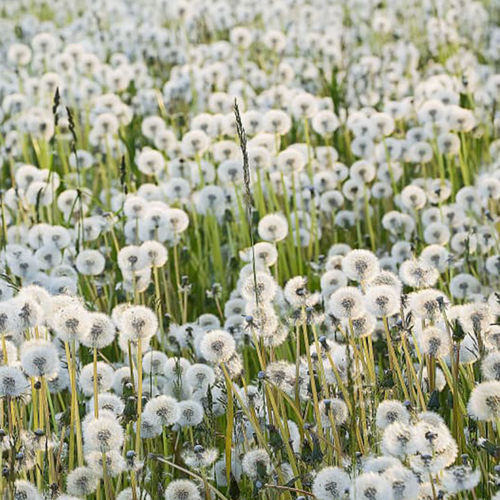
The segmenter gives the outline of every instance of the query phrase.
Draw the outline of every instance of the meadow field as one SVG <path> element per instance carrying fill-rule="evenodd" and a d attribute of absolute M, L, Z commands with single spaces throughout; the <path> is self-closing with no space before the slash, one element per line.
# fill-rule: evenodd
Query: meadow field
<path fill-rule="evenodd" d="M 500 0 L 22 0 L 0 0 L 0 500 L 500 500 Z"/>

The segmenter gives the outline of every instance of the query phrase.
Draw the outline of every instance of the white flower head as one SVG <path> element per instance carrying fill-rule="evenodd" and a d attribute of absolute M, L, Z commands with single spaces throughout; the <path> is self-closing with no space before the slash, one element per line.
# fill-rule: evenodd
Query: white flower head
<path fill-rule="evenodd" d="M 160 426 L 167 426 L 172 425 L 180 418 L 180 407 L 176 400 L 172 397 L 164 395 L 161 395 L 149 400 L 144 407 L 144 412 L 150 415 L 154 424 Z"/>
<path fill-rule="evenodd" d="M 83 424 L 83 435 L 85 444 L 85 448 L 89 451 L 94 451 L 107 452 L 111 450 L 119 450 L 123 444 L 124 438 L 124 431 L 117 419 L 112 413 L 103 411 L 98 418 L 92 418 Z"/>
<path fill-rule="evenodd" d="M 58 373 L 59 367 L 59 359 L 56 346 L 48 340 L 40 339 L 32 339 L 23 343 L 21 347 L 21 355 L 20 359 L 24 372 L 31 377 L 39 377 L 44 376 L 51 377 Z"/>
<path fill-rule="evenodd" d="M 392 489 L 390 484 L 384 478 L 377 474 L 372 472 L 361 473 L 355 480 L 350 491 L 352 500 L 386 500 L 392 498 Z"/>
<path fill-rule="evenodd" d="M 183 479 L 179 479 L 170 482 L 165 490 L 164 496 L 165 500 L 201 500 L 202 498 L 200 493 L 196 485 L 193 481 Z"/>
<path fill-rule="evenodd" d="M 244 456 L 242 462 L 242 468 L 244 473 L 252 479 L 264 478 L 270 474 L 272 466 L 270 458 L 267 452 L 263 449 L 255 449 L 247 452 Z"/>
<path fill-rule="evenodd" d="M 376 423 L 379 428 L 383 430 L 393 423 L 398 422 L 404 424 L 408 424 L 410 419 L 410 415 L 407 408 L 399 400 L 385 400 L 380 403 L 377 409 L 376 416 Z"/>
<path fill-rule="evenodd" d="M 346 497 L 350 489 L 351 483 L 349 476 L 346 472 L 338 467 L 325 467 L 319 471 L 314 479 L 312 487 L 312 492 L 318 500 L 340 500 Z"/>
<path fill-rule="evenodd" d="M 479 420 L 486 421 L 494 421 L 500 417 L 500 381 L 495 380 L 480 383 L 471 392 L 468 404 L 468 411 L 471 416 Z"/>
<path fill-rule="evenodd" d="M 364 307 L 363 296 L 357 288 L 345 286 L 332 293 L 328 302 L 328 309 L 334 316 L 340 319 L 345 318 L 351 319 L 361 316 L 364 312 Z"/>

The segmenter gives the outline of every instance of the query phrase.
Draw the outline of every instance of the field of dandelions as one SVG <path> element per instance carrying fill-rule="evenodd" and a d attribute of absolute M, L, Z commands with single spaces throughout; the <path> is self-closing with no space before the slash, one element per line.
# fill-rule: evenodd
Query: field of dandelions
<path fill-rule="evenodd" d="M 0 0 L 0 500 L 500 500 L 500 0 L 273 0 Z"/>

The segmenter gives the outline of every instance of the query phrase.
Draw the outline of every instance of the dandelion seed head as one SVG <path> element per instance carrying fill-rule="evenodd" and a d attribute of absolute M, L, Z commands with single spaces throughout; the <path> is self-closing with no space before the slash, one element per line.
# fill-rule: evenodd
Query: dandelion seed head
<path fill-rule="evenodd" d="M 384 475 L 392 485 L 392 491 L 394 500 L 410 500 L 419 497 L 420 483 L 415 473 L 400 464 L 389 468 Z"/>
<path fill-rule="evenodd" d="M 57 313 L 53 318 L 53 326 L 56 334 L 63 342 L 70 342 L 74 340 L 79 340 L 87 335 L 91 326 L 89 313 L 78 303 L 70 303 L 57 308 Z"/>
<path fill-rule="evenodd" d="M 361 316 L 364 311 L 364 307 L 363 296 L 357 288 L 353 287 L 342 287 L 332 293 L 329 299 L 328 308 L 335 317 L 340 318 L 355 318 Z"/>
<path fill-rule="evenodd" d="M 128 339 L 133 340 L 143 339 L 148 340 L 156 334 L 158 327 L 158 321 L 155 313 L 149 308 L 145 306 L 130 306 L 125 309 L 120 316 L 119 324 L 120 332 L 123 335 Z"/>
<path fill-rule="evenodd" d="M 219 455 L 218 449 L 212 448 L 205 448 L 199 445 L 194 447 L 194 449 L 185 451 L 182 453 L 182 457 L 187 466 L 196 470 L 204 469 L 211 466 L 217 459 Z"/>
<path fill-rule="evenodd" d="M 378 474 L 382 474 L 391 468 L 397 466 L 401 466 L 401 462 L 397 458 L 390 456 L 384 455 L 376 457 L 370 457 L 366 459 L 363 463 L 363 472 L 374 472 Z"/>
<path fill-rule="evenodd" d="M 180 357 L 172 357 L 167 359 L 164 370 L 164 374 L 168 379 L 179 380 L 184 379 L 187 371 L 191 364 L 186 358 Z"/>
<path fill-rule="evenodd" d="M 97 377 L 96 384 L 99 392 L 105 392 L 112 388 L 114 378 L 114 370 L 110 365 L 102 361 L 98 361 L 95 366 Z M 87 397 L 94 393 L 94 363 L 89 363 L 83 367 L 80 373 L 78 381 L 82 391 Z"/>
<path fill-rule="evenodd" d="M 410 416 L 408 410 L 400 401 L 394 400 L 386 400 L 381 402 L 377 408 L 376 417 L 376 426 L 383 430 L 393 423 L 398 422 L 402 424 L 409 424 Z"/>
<path fill-rule="evenodd" d="M 314 479 L 312 487 L 312 493 L 320 500 L 338 500 L 345 497 L 351 486 L 351 481 L 348 474 L 343 470 L 337 467 L 325 467 L 318 472 Z"/>
<path fill-rule="evenodd" d="M 49 341 L 42 339 L 33 339 L 24 342 L 21 347 L 21 354 L 20 359 L 23 370 L 28 376 L 35 377 L 47 376 L 49 378 L 55 375 L 59 369 L 59 359 L 56 346 Z"/>
<path fill-rule="evenodd" d="M 17 331 L 22 332 L 30 328 L 43 324 L 44 318 L 44 314 L 42 308 L 34 298 L 21 295 L 9 300 L 9 306 L 12 312 L 11 319 L 12 328 Z"/>
<path fill-rule="evenodd" d="M 135 487 L 135 496 L 134 498 L 134 493 L 133 488 L 129 487 L 122 490 L 116 497 L 117 500 L 132 500 L 136 498 L 139 500 L 151 500 L 151 496 L 146 490 L 141 487 Z"/>
<path fill-rule="evenodd" d="M 220 320 L 215 314 L 206 313 L 199 316 L 197 322 L 200 327 L 206 332 L 220 328 Z"/>
<path fill-rule="evenodd" d="M 485 333 L 484 340 L 486 345 L 489 349 L 493 349 L 500 350 L 500 325 L 492 325 Z"/>
<path fill-rule="evenodd" d="M 391 485 L 380 476 L 372 472 L 365 472 L 356 477 L 351 489 L 351 498 L 354 500 L 380 500 L 390 498 L 392 498 L 392 490 Z"/>
<path fill-rule="evenodd" d="M 434 267 L 440 272 L 445 271 L 449 266 L 450 253 L 447 249 L 439 244 L 430 244 L 422 250 L 420 256 L 420 260 L 426 265 L 430 267 Z"/>
<path fill-rule="evenodd" d="M 90 326 L 84 333 L 80 339 L 80 342 L 87 347 L 101 349 L 112 343 L 115 337 L 115 326 L 110 317 L 103 313 L 91 312 L 93 313 L 88 313 L 88 317 Z"/>
<path fill-rule="evenodd" d="M 19 479 L 14 482 L 13 489 L 13 496 L 14 500 L 42 500 L 42 495 L 38 491 L 36 486 L 26 480 Z"/>
<path fill-rule="evenodd" d="M 339 269 L 332 269 L 325 272 L 321 277 L 321 288 L 323 296 L 326 298 L 330 297 L 333 292 L 340 288 L 347 286 L 347 278 L 344 272 Z"/>
<path fill-rule="evenodd" d="M 161 375 L 164 373 L 166 364 L 168 359 L 167 355 L 160 351 L 152 350 L 144 354 L 142 362 L 143 372 L 146 374 L 155 376 L 156 375 Z"/>
<path fill-rule="evenodd" d="M 148 263 L 148 258 L 145 250 L 143 247 L 132 245 L 128 245 L 130 246 L 123 247 L 118 253 L 117 261 L 119 266 L 122 271 L 131 272 L 137 272 L 142 270 L 147 267 Z"/>
<path fill-rule="evenodd" d="M 364 297 L 365 306 L 370 313 L 377 317 L 388 317 L 397 314 L 400 310 L 401 303 L 400 294 L 395 287 L 388 285 L 379 285 L 375 286 L 371 286 L 368 288 Z"/>
<path fill-rule="evenodd" d="M 94 451 L 107 452 L 111 450 L 119 450 L 123 444 L 124 438 L 124 431 L 114 415 L 110 412 L 101 412 L 100 417 L 89 419 L 83 426 L 83 434 L 86 451 Z"/>
<path fill-rule="evenodd" d="M 344 319 L 342 322 L 345 329 L 347 331 L 352 328 L 352 334 L 356 337 L 365 337 L 371 335 L 375 329 L 377 321 L 375 316 L 369 313 L 370 312 L 366 312 L 359 317 L 348 320 Z"/>
<path fill-rule="evenodd" d="M 296 383 L 299 387 L 300 392 L 308 382 L 308 375 L 301 366 L 299 369 L 299 375 L 297 379 L 296 367 L 295 364 L 284 361 L 277 361 L 268 364 L 265 371 L 265 376 L 269 383 L 273 384 L 278 388 L 290 396 L 295 398 L 295 393 Z"/>
<path fill-rule="evenodd" d="M 320 401 L 319 406 L 319 410 L 321 415 L 321 419 L 323 427 L 327 428 L 331 426 L 331 421 L 335 426 L 339 426 L 345 423 L 349 415 L 348 407 L 344 401 L 338 398 L 331 399 L 325 400 Z"/>
<path fill-rule="evenodd" d="M 85 496 L 94 493 L 98 485 L 99 475 L 95 473 L 95 471 L 89 467 L 85 467 L 81 466 L 74 469 L 69 473 L 66 480 L 67 486 L 67 492 L 71 495 L 79 497 Z"/>
<path fill-rule="evenodd" d="M 453 463 L 456 458 L 458 449 L 455 442 L 451 441 L 447 448 L 431 455 L 429 454 L 415 454 L 410 457 L 409 464 L 411 469 L 418 474 L 423 475 L 436 474 L 441 472 L 445 468 Z"/>
<path fill-rule="evenodd" d="M 411 287 L 419 289 L 431 287 L 435 285 L 439 277 L 439 272 L 433 267 L 426 266 L 422 261 L 412 260 L 406 260 L 401 264 L 399 274 L 402 282 Z"/>
<path fill-rule="evenodd" d="M 170 482 L 166 488 L 164 494 L 165 500 L 201 500 L 201 496 L 199 491 L 196 485 L 193 481 L 181 479 L 179 479 Z"/>
<path fill-rule="evenodd" d="M 272 242 L 277 242 L 285 239 L 288 233 L 288 224 L 286 218 L 280 214 L 268 214 L 261 218 L 258 224 L 258 232 L 260 237 L 264 240 Z"/>
<path fill-rule="evenodd" d="M 288 303 L 293 307 L 301 307 L 312 306 L 314 301 L 317 300 L 315 296 L 310 294 L 307 287 L 307 278 L 301 276 L 297 276 L 292 278 L 285 284 L 284 290 L 284 296 Z"/>
<path fill-rule="evenodd" d="M 402 290 L 403 286 L 397 275 L 390 271 L 386 270 L 382 270 L 372 279 L 367 283 L 367 287 L 369 288 L 383 285 L 393 287 L 399 294 Z"/>
<path fill-rule="evenodd" d="M 117 416 L 121 415 L 125 407 L 125 404 L 120 397 L 115 394 L 108 392 L 98 393 L 98 409 L 108 411 Z M 93 412 L 94 406 L 94 397 L 91 397 L 88 401 L 87 406 L 88 410 Z"/>
<path fill-rule="evenodd" d="M 430 326 L 423 329 L 417 329 L 417 339 L 419 347 L 422 353 L 426 355 L 429 355 L 435 358 L 442 358 L 449 354 L 451 347 L 449 336 L 447 332 L 437 327 Z"/>
<path fill-rule="evenodd" d="M 267 452 L 263 449 L 255 449 L 247 452 L 243 455 L 242 466 L 243 472 L 250 478 L 255 480 L 260 478 L 262 479 L 271 473 L 271 461 Z"/>
<path fill-rule="evenodd" d="M 447 493 L 451 494 L 455 494 L 462 491 L 472 490 L 479 482 L 481 478 L 481 474 L 479 470 L 474 470 L 469 466 L 463 465 L 449 468 L 444 471 L 441 481 L 441 484 Z"/>
<path fill-rule="evenodd" d="M 148 149 L 144 148 L 136 157 L 136 163 L 139 170 L 146 175 L 156 175 L 160 173 L 165 167 L 165 160 L 161 153 L 153 149 Z"/>
<path fill-rule="evenodd" d="M 473 276 L 467 273 L 459 273 L 451 278 L 449 285 L 450 291 L 451 296 L 458 299 L 467 299 L 472 298 L 476 294 L 480 293 L 481 286 L 479 280 Z"/>
<path fill-rule="evenodd" d="M 381 445 L 381 451 L 385 454 L 401 458 L 412 455 L 417 451 L 416 436 L 413 428 L 408 424 L 396 421 L 386 426 L 383 433 Z"/>
<path fill-rule="evenodd" d="M 414 427 L 414 431 L 415 431 L 417 451 L 422 454 L 431 454 L 445 450 L 454 441 L 448 428 L 443 422 L 432 418 L 432 414 L 427 414 L 427 416 L 417 422 Z"/>
<path fill-rule="evenodd" d="M 408 295 L 408 307 L 417 318 L 433 320 L 439 319 L 441 316 L 441 303 L 445 306 L 450 302 L 444 293 L 436 289 L 426 289 L 417 292 L 413 292 Z"/>
<path fill-rule="evenodd" d="M 29 389 L 29 383 L 21 371 L 16 367 L 12 366 L 0 366 L 0 397 L 16 398 L 23 395 Z"/>
<path fill-rule="evenodd" d="M 123 386 L 132 381 L 131 367 L 127 366 L 123 366 L 123 367 L 116 369 L 114 373 L 113 380 L 113 389 L 116 394 L 120 396 L 123 394 Z M 137 376 L 138 376 L 137 372 L 134 367 L 133 372 L 133 380 L 137 380 Z"/>
<path fill-rule="evenodd" d="M 95 250 L 88 249 L 80 252 L 77 257 L 75 262 L 77 269 L 80 274 L 94 276 L 101 274 L 103 272 L 105 265 L 105 258 L 99 251 Z"/>
<path fill-rule="evenodd" d="M 243 315 L 245 311 L 246 300 L 239 298 L 234 298 L 227 301 L 224 306 L 224 315 L 228 320 L 232 316 Z"/>
<path fill-rule="evenodd" d="M 470 395 L 467 407 L 470 415 L 475 418 L 482 421 L 491 421 L 499 418 L 500 414 L 500 383 L 496 380 L 493 380 L 480 383 L 473 389 Z"/>
<path fill-rule="evenodd" d="M 214 371 L 210 366 L 200 363 L 195 363 L 189 367 L 186 371 L 186 381 L 191 387 L 192 391 L 197 391 L 206 392 L 209 386 L 212 386 L 215 382 L 215 375 Z"/>
<path fill-rule="evenodd" d="M 176 422 L 180 427 L 186 427 L 195 426 L 202 422 L 204 415 L 204 411 L 202 406 L 199 402 L 192 400 L 187 400 L 178 402 L 178 407 L 180 411 L 179 415 Z"/>
<path fill-rule="evenodd" d="M 105 456 L 105 463 L 104 461 L 104 454 L 98 451 L 93 451 L 85 455 L 85 459 L 88 465 L 97 475 L 102 476 L 104 463 L 106 464 L 106 473 L 111 477 L 116 477 L 126 470 L 126 464 L 125 460 L 120 452 L 116 450 L 109 450 Z"/>
<path fill-rule="evenodd" d="M 259 271 L 257 273 L 248 276 L 243 280 L 240 291 L 243 298 L 250 302 L 254 302 L 265 303 L 271 301 L 275 296 L 277 288 L 277 284 L 276 283 L 270 274 Z"/>
<path fill-rule="evenodd" d="M 474 303 L 463 304 L 458 310 L 458 318 L 465 331 L 472 333 L 482 333 L 486 331 L 495 323 L 494 319 L 494 315 L 488 303 Z"/>
<path fill-rule="evenodd" d="M 140 431 L 142 439 L 152 439 L 161 435 L 163 428 L 159 423 L 157 417 L 153 413 L 145 412 L 141 415 L 141 423 Z M 137 421 L 134 424 L 134 428 L 137 432 Z"/>
<path fill-rule="evenodd" d="M 148 401 L 144 408 L 144 413 L 150 414 L 152 422 L 156 426 L 167 426 L 172 425 L 180 418 L 180 409 L 176 400 L 170 396 L 160 395 Z"/>

